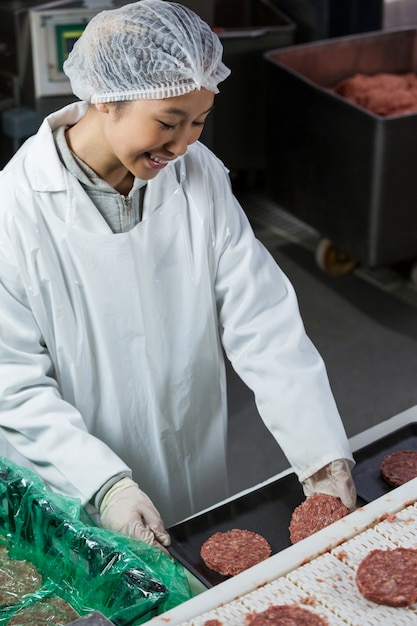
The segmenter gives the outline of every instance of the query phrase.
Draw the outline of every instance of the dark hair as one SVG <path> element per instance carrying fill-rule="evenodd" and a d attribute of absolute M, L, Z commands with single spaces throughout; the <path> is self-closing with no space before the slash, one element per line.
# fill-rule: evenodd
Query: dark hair
<path fill-rule="evenodd" d="M 124 111 L 127 107 L 133 101 L 118 101 L 114 102 L 110 102 L 106 104 L 112 106 L 118 120 L 121 117 Z"/>

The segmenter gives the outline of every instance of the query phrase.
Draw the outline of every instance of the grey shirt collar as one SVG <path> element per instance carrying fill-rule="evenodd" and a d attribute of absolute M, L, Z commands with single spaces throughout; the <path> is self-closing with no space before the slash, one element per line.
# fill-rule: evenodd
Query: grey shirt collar
<path fill-rule="evenodd" d="M 142 219 L 142 208 L 144 192 L 147 181 L 135 177 L 132 188 L 127 196 L 122 195 L 101 178 L 85 163 L 69 150 L 65 135 L 66 126 L 61 126 L 53 131 L 54 140 L 59 157 L 65 167 L 72 175 L 76 177 L 111 229 L 115 233 L 127 232 L 136 226 Z"/>

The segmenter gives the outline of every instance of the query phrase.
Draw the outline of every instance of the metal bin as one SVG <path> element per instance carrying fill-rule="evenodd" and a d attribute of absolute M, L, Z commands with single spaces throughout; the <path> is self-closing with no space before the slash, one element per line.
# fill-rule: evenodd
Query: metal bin
<path fill-rule="evenodd" d="M 269 195 L 283 208 L 317 230 L 352 258 L 369 267 L 388 265 L 417 258 L 417 114 L 381 117 L 353 104 L 328 89 L 342 79 L 361 73 L 370 75 L 382 72 L 398 74 L 417 71 L 417 29 L 397 29 L 298 45 L 268 52 L 264 56 L 267 68 L 269 134 L 267 144 L 267 186 Z"/>

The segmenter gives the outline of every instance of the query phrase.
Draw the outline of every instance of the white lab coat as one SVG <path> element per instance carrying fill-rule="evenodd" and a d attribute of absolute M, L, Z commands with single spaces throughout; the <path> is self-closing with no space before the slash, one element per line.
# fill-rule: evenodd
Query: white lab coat
<path fill-rule="evenodd" d="M 334 459 L 352 456 L 329 385 L 323 362 L 305 334 L 293 288 L 264 247 L 256 240 L 244 213 L 232 195 L 226 169 L 205 146 L 195 143 L 184 157 L 169 165 L 148 183 L 142 221 L 130 233 L 114 234 L 75 178 L 61 165 L 54 147 L 51 128 L 76 122 L 85 112 L 85 103 L 77 103 L 49 116 L 33 139 L 29 140 L 0 175 L 0 453 L 37 471 L 52 488 L 86 503 L 113 474 L 131 469 L 133 477 L 156 504 L 167 526 L 227 496 L 226 445 L 226 385 L 222 346 L 238 374 L 254 392 L 260 413 L 301 480 Z"/>

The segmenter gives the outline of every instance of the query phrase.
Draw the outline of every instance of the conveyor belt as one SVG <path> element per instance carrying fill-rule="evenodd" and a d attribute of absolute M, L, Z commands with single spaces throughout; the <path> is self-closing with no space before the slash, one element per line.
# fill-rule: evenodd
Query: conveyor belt
<path fill-rule="evenodd" d="M 355 575 L 359 563 L 374 547 L 393 546 L 417 548 L 417 478 L 395 489 L 380 484 L 378 468 L 381 456 L 405 447 L 415 449 L 417 410 L 416 406 L 351 438 L 350 442 L 356 459 L 355 478 L 361 503 L 354 512 L 298 543 L 282 549 L 268 559 L 241 573 L 213 586 L 180 605 L 150 620 L 151 626 L 205 626 L 208 619 L 211 626 L 249 626 L 251 614 L 265 610 L 273 604 L 297 603 L 327 619 L 329 626 L 347 625 L 354 626 L 401 626 L 405 624 L 417 624 L 417 603 L 411 608 L 395 608 L 380 606 L 367 601 L 356 588 Z M 287 471 L 271 480 L 275 482 L 289 476 Z M 206 519 L 206 527 L 211 528 L 212 517 Z M 200 515 L 193 523 L 200 524 Z"/>
<path fill-rule="evenodd" d="M 406 507 L 325 553 L 320 555 L 283 576 L 231 602 L 213 609 L 181 624 L 181 626 L 202 626 L 210 619 L 228 626 L 248 626 L 248 615 L 267 609 L 270 605 L 296 603 L 318 614 L 328 620 L 329 626 L 370 626 L 394 624 L 399 626 L 417 623 L 417 606 L 406 608 L 395 608 L 378 605 L 368 601 L 358 591 L 355 580 L 355 572 L 361 560 L 373 549 L 404 547 L 417 548 L 417 505 L 414 503 Z"/>

